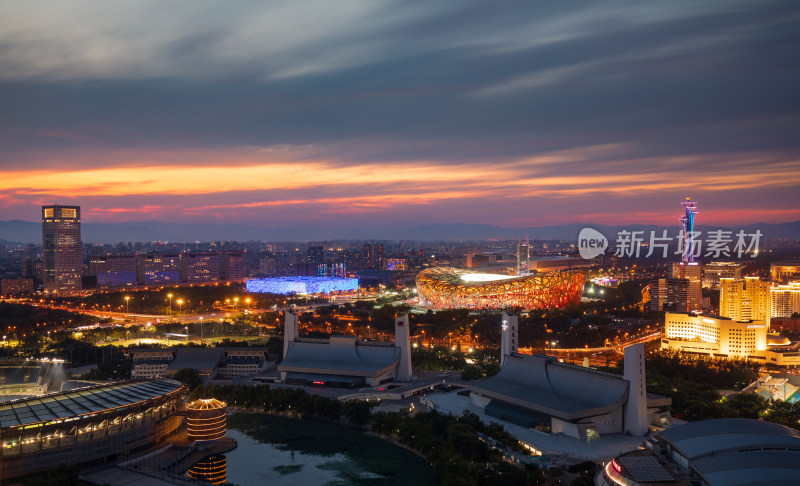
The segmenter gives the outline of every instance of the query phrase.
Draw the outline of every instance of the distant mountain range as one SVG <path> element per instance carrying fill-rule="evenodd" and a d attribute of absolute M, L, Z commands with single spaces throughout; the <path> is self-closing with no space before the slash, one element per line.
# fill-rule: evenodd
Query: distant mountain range
<path fill-rule="evenodd" d="M 630 225 L 610 226 L 587 223 L 521 228 L 506 228 L 487 224 L 449 223 L 396 227 L 322 227 L 302 225 L 272 228 L 261 228 L 243 225 L 197 224 L 182 224 L 148 221 L 124 223 L 82 223 L 82 238 L 84 242 L 103 243 L 163 241 L 178 242 L 201 241 L 244 241 L 253 240 L 276 241 L 309 241 L 358 239 L 363 240 L 406 240 L 439 241 L 455 240 L 480 241 L 497 239 L 577 240 L 578 234 L 583 227 L 594 228 L 613 240 L 620 229 L 643 230 L 649 238 L 650 230 L 668 230 L 668 236 L 676 236 L 679 226 Z M 35 243 L 42 244 L 41 223 L 14 220 L 0 222 L 0 243 L 8 245 Z M 763 223 L 723 228 L 736 231 L 743 229 L 750 233 L 760 229 L 765 238 L 800 239 L 800 220 L 789 223 L 769 224 Z M 699 231 L 721 228 L 712 226 L 698 226 Z"/>

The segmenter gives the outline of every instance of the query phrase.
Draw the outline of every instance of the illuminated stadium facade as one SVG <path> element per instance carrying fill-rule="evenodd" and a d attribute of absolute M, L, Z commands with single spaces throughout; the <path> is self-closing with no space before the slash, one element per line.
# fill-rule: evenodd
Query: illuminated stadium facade
<path fill-rule="evenodd" d="M 416 280 L 420 306 L 438 309 L 464 308 L 469 309 L 500 309 L 518 307 L 529 309 L 561 308 L 579 302 L 584 288 L 585 278 L 584 273 L 572 271 L 524 276 L 512 276 L 472 272 L 467 270 L 445 267 L 435 267 L 424 270 L 417 275 Z"/>
<path fill-rule="evenodd" d="M 298 277 L 282 277 L 255 279 L 248 279 L 246 282 L 246 291 L 250 293 L 266 293 L 282 295 L 301 294 L 324 294 L 338 292 L 346 292 L 358 290 L 358 278 L 322 277 L 312 277 L 300 276 Z"/>

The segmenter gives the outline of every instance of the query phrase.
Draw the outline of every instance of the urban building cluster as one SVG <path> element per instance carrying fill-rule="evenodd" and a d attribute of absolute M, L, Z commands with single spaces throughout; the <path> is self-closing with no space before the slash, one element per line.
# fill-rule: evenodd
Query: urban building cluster
<path fill-rule="evenodd" d="M 522 244 L 508 240 L 479 245 L 473 242 L 428 242 L 423 245 L 416 241 L 366 242 L 360 241 L 326 241 L 314 243 L 227 242 L 223 241 L 202 243 L 138 242 L 111 244 L 83 243 L 81 235 L 81 207 L 52 205 L 42 207 L 42 245 L 28 244 L 14 248 L 0 247 L 0 295 L 29 294 L 36 291 L 65 295 L 84 291 L 143 288 L 155 286 L 226 282 L 241 282 L 249 278 L 272 277 L 303 277 L 358 278 L 363 286 L 389 285 L 402 287 L 413 284 L 416 274 L 426 268 L 441 266 L 466 267 L 488 272 L 518 275 L 579 269 L 598 264 L 575 257 L 566 257 L 561 254 L 575 250 L 570 241 L 535 241 Z"/>
<path fill-rule="evenodd" d="M 778 261 L 770 266 L 770 281 L 756 276 L 742 276 L 743 266 L 726 263 L 709 265 L 712 269 L 709 284 L 719 290 L 718 314 L 708 312 L 711 305 L 697 305 L 698 288 L 703 266 L 693 264 L 691 273 L 683 272 L 688 278 L 668 279 L 665 292 L 664 287 L 653 282 L 650 287 L 651 309 L 666 310 L 663 348 L 672 349 L 724 358 L 750 359 L 766 364 L 795 367 L 800 365 L 800 344 L 780 335 L 781 331 L 795 332 L 798 327 L 800 308 L 800 265 Z"/>

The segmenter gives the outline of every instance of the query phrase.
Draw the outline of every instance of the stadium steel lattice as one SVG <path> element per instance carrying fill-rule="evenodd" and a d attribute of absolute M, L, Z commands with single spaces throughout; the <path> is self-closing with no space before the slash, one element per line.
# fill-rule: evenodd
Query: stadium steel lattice
<path fill-rule="evenodd" d="M 579 302 L 585 282 L 584 273 L 574 271 L 559 272 L 526 276 L 514 276 L 487 274 L 447 267 L 435 267 L 424 270 L 417 275 L 416 280 L 420 306 L 438 309 L 466 308 L 471 309 L 499 309 L 519 307 L 526 309 L 562 308 Z"/>

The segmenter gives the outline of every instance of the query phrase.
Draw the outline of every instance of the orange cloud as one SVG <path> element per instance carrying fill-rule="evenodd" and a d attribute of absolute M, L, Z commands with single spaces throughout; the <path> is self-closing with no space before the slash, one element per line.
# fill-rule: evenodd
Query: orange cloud
<path fill-rule="evenodd" d="M 669 194 L 692 195 L 737 191 L 770 190 L 800 186 L 800 175 L 796 161 L 773 154 L 716 154 L 638 159 L 624 157 L 625 146 L 607 145 L 548 153 L 519 159 L 469 162 L 464 164 L 416 160 L 390 163 L 347 163 L 335 159 L 308 158 L 319 149 L 310 147 L 244 148 L 215 151 L 127 152 L 115 155 L 104 152 L 83 155 L 95 168 L 74 168 L 78 155 L 69 153 L 46 169 L 6 171 L 0 179 L 0 207 L 64 200 L 79 201 L 98 200 L 84 214 L 99 215 L 139 214 L 201 216 L 250 214 L 259 208 L 313 206 L 314 214 L 380 213 L 407 206 L 426 206 L 453 201 L 475 208 L 491 204 L 496 210 L 514 204 L 514 223 L 527 219 L 522 201 L 579 201 L 576 206 L 596 197 L 612 195 L 615 199 Z M 735 213 L 752 221 L 782 217 L 799 219 L 798 209 L 786 208 Z M 671 222 L 675 216 L 671 211 L 648 211 L 643 207 L 641 212 L 627 212 L 626 217 L 639 220 Z M 583 215 L 570 212 L 570 220 L 605 221 L 609 213 Z M 148 200 L 148 204 L 127 208 L 119 204 L 120 196 Z M 735 222 L 733 214 L 719 209 L 714 216 Z M 96 162 L 99 156 L 111 156 L 107 166 Z M 185 166 L 187 160 L 198 161 L 196 166 Z M 681 177 L 690 168 L 692 177 Z M 564 218 L 554 212 L 550 217 Z M 530 224 L 544 224 L 540 219 Z M 706 210 L 704 219 L 712 214 Z"/>

